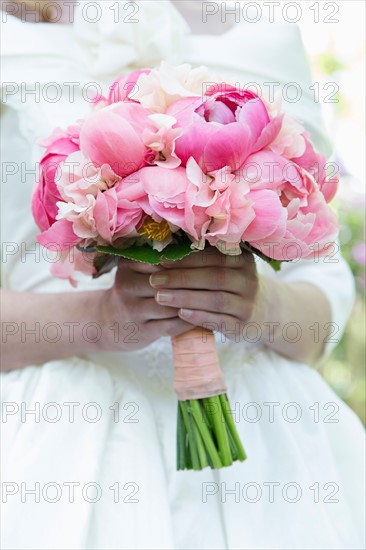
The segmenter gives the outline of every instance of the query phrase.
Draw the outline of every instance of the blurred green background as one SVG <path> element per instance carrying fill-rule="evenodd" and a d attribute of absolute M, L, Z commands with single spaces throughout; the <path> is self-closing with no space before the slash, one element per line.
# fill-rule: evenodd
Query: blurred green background
<path fill-rule="evenodd" d="M 315 25 L 312 15 L 303 10 L 303 16 L 299 22 L 305 48 L 309 57 L 314 81 L 319 83 L 319 90 L 326 89 L 325 97 L 333 88 L 325 88 L 327 83 L 335 83 L 339 89 L 334 103 L 325 102 L 321 95 L 323 112 L 327 128 L 335 147 L 333 160 L 339 165 L 341 178 L 339 193 L 333 204 L 339 215 L 340 223 L 340 239 L 342 251 L 352 270 L 355 278 L 357 293 L 354 309 L 343 338 L 333 353 L 319 365 L 320 372 L 341 398 L 348 403 L 365 424 L 366 420 L 365 401 L 365 370 L 366 362 L 365 335 L 366 331 L 365 320 L 366 311 L 365 304 L 366 281 L 365 276 L 366 252 L 365 207 L 365 50 L 364 40 L 365 3 L 357 1 L 337 2 L 339 10 L 336 16 L 339 22 L 331 24 L 320 21 Z"/>

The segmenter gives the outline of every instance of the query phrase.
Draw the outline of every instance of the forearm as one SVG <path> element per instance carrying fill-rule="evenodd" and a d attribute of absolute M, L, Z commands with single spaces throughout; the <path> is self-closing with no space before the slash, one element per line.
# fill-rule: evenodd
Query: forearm
<path fill-rule="evenodd" d="M 1 370 L 8 371 L 30 365 L 37 365 L 52 360 L 99 351 L 102 344 L 99 310 L 104 291 L 99 291 L 53 294 L 39 294 L 7 291 L 1 290 L 2 347 Z"/>
<path fill-rule="evenodd" d="M 297 361 L 309 363 L 313 363 L 322 355 L 329 332 L 331 317 L 331 310 L 327 299 L 319 288 L 311 283 L 303 282 L 290 283 L 262 276 L 259 281 L 258 298 L 251 322 L 256 322 L 261 328 L 261 340 L 264 345 L 276 352 Z"/>

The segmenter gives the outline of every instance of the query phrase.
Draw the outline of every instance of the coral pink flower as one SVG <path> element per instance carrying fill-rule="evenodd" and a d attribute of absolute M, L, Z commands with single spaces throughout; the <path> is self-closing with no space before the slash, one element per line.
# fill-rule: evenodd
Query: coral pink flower
<path fill-rule="evenodd" d="M 32 204 L 32 210 L 34 218 L 41 231 L 45 231 L 55 222 L 58 210 L 56 204 L 61 198 L 55 179 L 58 180 L 60 175 L 59 165 L 72 153 L 79 150 L 79 126 L 71 126 L 65 131 L 58 129 L 46 140 L 39 143 L 47 149 L 40 162 L 40 179 L 33 195 Z"/>

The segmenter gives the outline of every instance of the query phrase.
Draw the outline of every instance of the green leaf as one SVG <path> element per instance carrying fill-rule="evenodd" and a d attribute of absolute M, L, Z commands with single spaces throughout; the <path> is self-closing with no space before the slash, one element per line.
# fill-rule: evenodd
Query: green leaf
<path fill-rule="evenodd" d="M 282 262 L 278 260 L 270 260 L 268 262 L 276 272 L 280 271 L 281 270 L 281 266 Z"/>
<path fill-rule="evenodd" d="M 161 257 L 160 253 L 147 245 L 142 246 L 133 246 L 124 250 L 111 247 L 97 246 L 96 249 L 99 253 L 114 255 L 154 265 L 159 264 Z"/>
<path fill-rule="evenodd" d="M 246 250 L 257 256 L 267 263 L 270 264 L 275 271 L 280 271 L 282 261 L 278 260 L 276 260 L 272 259 L 264 254 L 259 250 L 250 245 L 248 242 L 243 242 L 242 244 L 241 242 L 241 247 L 245 250 Z M 283 261 L 287 261 L 288 260 L 283 260 Z"/>
<path fill-rule="evenodd" d="M 162 257 L 168 260 L 175 261 L 179 260 L 191 254 L 195 250 L 192 250 L 190 240 L 185 242 L 181 242 L 177 244 L 168 245 L 162 252 Z"/>
<path fill-rule="evenodd" d="M 112 247 L 97 246 L 96 251 L 103 254 L 109 254 L 118 256 L 153 265 L 159 264 L 164 259 L 175 261 L 179 260 L 187 256 L 193 252 L 190 241 L 185 241 L 169 245 L 161 252 L 157 251 L 147 244 L 140 246 L 133 246 L 123 250 Z"/>

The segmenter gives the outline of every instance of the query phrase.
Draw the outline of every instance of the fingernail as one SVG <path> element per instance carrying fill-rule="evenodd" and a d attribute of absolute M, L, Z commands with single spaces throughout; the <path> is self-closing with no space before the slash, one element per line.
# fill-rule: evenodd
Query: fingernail
<path fill-rule="evenodd" d="M 156 273 L 151 275 L 149 280 L 151 285 L 154 286 L 161 286 L 167 283 L 168 281 L 168 277 L 167 275 L 160 272 Z"/>
<path fill-rule="evenodd" d="M 193 312 L 192 310 L 186 309 L 181 309 L 180 311 L 180 315 L 183 317 L 188 318 L 192 316 Z"/>
<path fill-rule="evenodd" d="M 156 299 L 159 303 L 168 303 L 172 301 L 173 296 L 172 294 L 167 292 L 163 292 L 159 291 L 157 294 Z"/>

